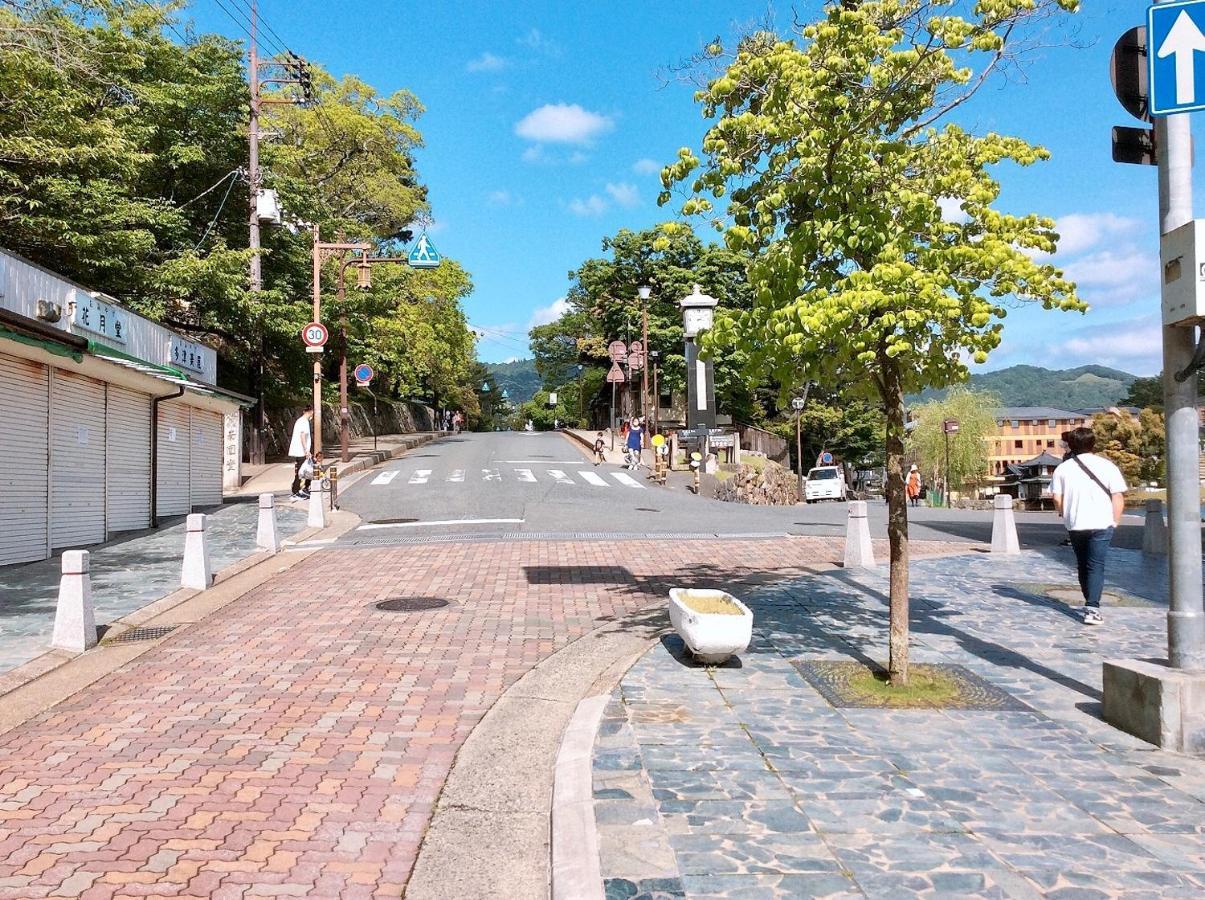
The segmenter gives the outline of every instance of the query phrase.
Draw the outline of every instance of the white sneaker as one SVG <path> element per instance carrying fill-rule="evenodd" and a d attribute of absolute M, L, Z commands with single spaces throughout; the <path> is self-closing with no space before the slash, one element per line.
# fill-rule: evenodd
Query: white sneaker
<path fill-rule="evenodd" d="M 1086 608 L 1083 615 L 1083 624 L 1088 625 L 1099 625 L 1103 624 L 1103 619 L 1099 610 L 1095 608 Z"/>

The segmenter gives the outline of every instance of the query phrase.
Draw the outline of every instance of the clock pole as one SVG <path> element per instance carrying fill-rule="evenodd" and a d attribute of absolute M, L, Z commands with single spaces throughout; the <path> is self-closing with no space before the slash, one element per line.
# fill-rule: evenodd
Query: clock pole
<path fill-rule="evenodd" d="M 683 312 L 685 342 L 687 397 L 686 425 L 688 430 L 708 430 L 716 427 L 716 406 L 714 396 L 714 374 L 711 360 L 700 358 L 696 338 L 699 333 L 711 327 L 717 300 L 702 293 L 700 285 L 695 284 L 693 293 L 679 302 Z"/>

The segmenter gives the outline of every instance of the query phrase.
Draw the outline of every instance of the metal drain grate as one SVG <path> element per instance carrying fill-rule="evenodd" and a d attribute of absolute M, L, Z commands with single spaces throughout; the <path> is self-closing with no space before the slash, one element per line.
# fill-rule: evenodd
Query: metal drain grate
<path fill-rule="evenodd" d="M 373 605 L 378 611 L 395 612 L 418 612 L 429 611 L 449 607 L 449 601 L 443 598 L 431 597 L 397 597 L 377 602 Z"/>
<path fill-rule="evenodd" d="M 139 627 L 128 630 L 107 641 L 107 643 L 117 643 L 155 640 L 166 636 L 180 626 L 174 625 L 169 626 Z"/>
<path fill-rule="evenodd" d="M 387 518 L 370 520 L 370 524 L 405 524 L 418 522 L 419 520 L 413 517 L 400 517 L 396 518 Z"/>

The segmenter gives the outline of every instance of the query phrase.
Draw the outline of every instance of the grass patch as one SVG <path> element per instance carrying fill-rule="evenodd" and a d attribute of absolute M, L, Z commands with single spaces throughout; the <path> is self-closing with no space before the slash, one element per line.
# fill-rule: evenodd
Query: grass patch
<path fill-rule="evenodd" d="M 687 593 L 680 597 L 680 601 L 687 607 L 693 611 L 702 614 L 743 615 L 742 610 L 734 603 L 726 597 L 716 594 L 703 594 Z"/>
<path fill-rule="evenodd" d="M 848 687 L 855 698 L 887 708 L 931 708 L 947 706 L 960 698 L 962 693 L 960 681 L 947 672 L 924 665 L 912 665 L 909 672 L 909 685 L 902 687 L 890 685 L 887 671 L 865 669 L 849 678 Z"/>

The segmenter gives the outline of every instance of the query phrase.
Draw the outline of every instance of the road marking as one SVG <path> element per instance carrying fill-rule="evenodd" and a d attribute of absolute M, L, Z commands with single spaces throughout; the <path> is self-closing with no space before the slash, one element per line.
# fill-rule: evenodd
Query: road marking
<path fill-rule="evenodd" d="M 482 469 L 484 481 L 501 481 L 501 476 L 498 470 L 494 469 Z"/>
<path fill-rule="evenodd" d="M 396 470 L 382 472 L 375 477 L 371 483 L 374 485 L 388 485 L 400 472 L 397 470 Z"/>
<path fill-rule="evenodd" d="M 447 480 L 450 482 L 463 482 L 465 479 L 465 470 L 461 469 L 455 469 Z"/>
<path fill-rule="evenodd" d="M 526 521 L 521 518 L 486 518 L 478 519 L 438 520 L 401 523 L 376 523 L 361 525 L 355 530 L 375 530 L 393 528 L 412 528 L 419 527 L 476 524 L 521 524 Z"/>
<path fill-rule="evenodd" d="M 590 471 L 580 471 L 577 474 L 588 483 L 595 486 L 609 487 L 609 484 L 597 473 Z"/>
<path fill-rule="evenodd" d="M 427 482 L 432 470 L 416 470 L 409 479 L 409 484 L 424 484 Z"/>
<path fill-rule="evenodd" d="M 645 486 L 641 484 L 630 476 L 623 472 L 612 472 L 612 477 L 626 486 L 641 489 L 645 489 Z"/>
<path fill-rule="evenodd" d="M 537 480 L 535 476 L 530 469 L 520 468 L 515 470 L 518 480 L 522 482 L 536 482 Z"/>
<path fill-rule="evenodd" d="M 507 464 L 535 464 L 546 465 L 550 464 L 563 465 L 584 465 L 588 463 L 588 460 L 550 460 L 527 459 L 525 460 L 502 460 Z"/>
<path fill-rule="evenodd" d="M 567 476 L 562 470 L 547 470 L 548 474 L 552 476 L 556 482 L 564 484 L 575 484 L 572 479 Z"/>

